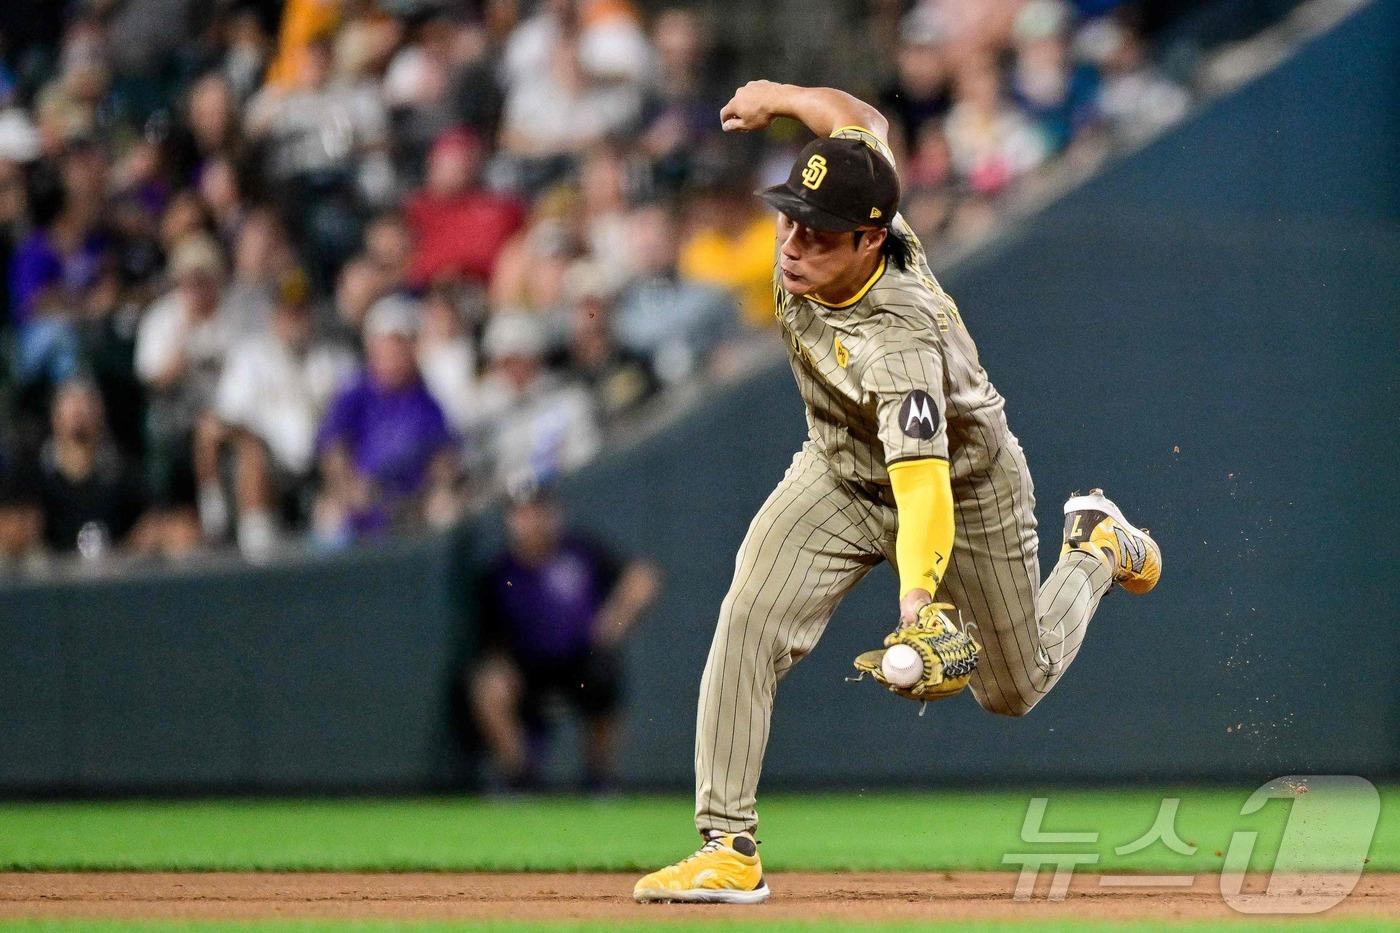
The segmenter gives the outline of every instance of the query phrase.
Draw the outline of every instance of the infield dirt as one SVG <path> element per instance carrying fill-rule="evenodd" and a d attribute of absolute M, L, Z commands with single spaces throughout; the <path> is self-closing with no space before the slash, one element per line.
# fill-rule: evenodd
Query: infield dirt
<path fill-rule="evenodd" d="M 1244 917 L 1223 903 L 1217 875 L 1197 875 L 1190 887 L 1103 886 L 1098 875 L 1077 874 L 1064 901 L 1048 901 L 1049 872 L 1044 872 L 1032 900 L 1015 901 L 1016 874 L 1008 872 L 787 873 L 770 875 L 774 898 L 757 908 L 696 905 L 637 905 L 630 896 L 634 875 L 594 873 L 489 874 L 426 873 L 0 873 L 0 918 L 45 917 L 136 919 L 221 919 L 572 920 L 727 920 L 738 910 L 755 919 L 898 921 L 966 919 L 1026 920 L 1235 919 Z M 1400 917 L 1400 874 L 1364 874 L 1351 895 L 1321 916 Z M 1262 891 L 1265 878 L 1250 878 L 1244 890 Z"/>

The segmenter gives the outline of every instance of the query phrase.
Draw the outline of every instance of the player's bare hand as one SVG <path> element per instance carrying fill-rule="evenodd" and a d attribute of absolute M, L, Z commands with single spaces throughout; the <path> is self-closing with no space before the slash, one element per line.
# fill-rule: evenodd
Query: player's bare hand
<path fill-rule="evenodd" d="M 912 624 L 916 621 L 920 609 L 933 601 L 933 596 L 925 589 L 912 589 L 901 598 L 900 605 L 900 626 L 906 626 Z"/>
<path fill-rule="evenodd" d="M 766 128 L 777 115 L 777 102 L 781 94 L 782 85 L 766 80 L 755 80 L 747 83 L 738 89 L 721 111 L 722 129 L 727 132 L 760 130 Z"/>

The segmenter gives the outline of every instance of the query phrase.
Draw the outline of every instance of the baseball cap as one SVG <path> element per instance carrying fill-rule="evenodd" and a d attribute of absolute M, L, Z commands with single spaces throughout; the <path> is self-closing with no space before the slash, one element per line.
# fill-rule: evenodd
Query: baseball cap
<path fill-rule="evenodd" d="M 898 177 L 891 162 L 861 140 L 829 137 L 815 140 L 800 151 L 787 182 L 758 192 L 758 196 L 770 206 L 813 229 L 832 231 L 851 231 L 863 226 L 887 226 L 897 211 L 900 194 Z"/>
<path fill-rule="evenodd" d="M 367 336 L 398 336 L 411 338 L 417 336 L 419 321 L 419 311 L 416 303 L 407 297 L 395 294 L 391 294 L 380 299 L 371 306 L 365 320 L 365 332 Z"/>
<path fill-rule="evenodd" d="M 557 500 L 556 476 L 551 473 L 542 473 L 532 468 L 523 468 L 512 473 L 506 480 L 506 495 L 512 504 L 518 505 Z"/>
<path fill-rule="evenodd" d="M 190 234 L 179 240 L 173 250 L 168 265 L 168 269 L 171 279 L 178 282 L 197 275 L 218 279 L 224 274 L 224 263 L 217 244 L 211 237 L 203 234 Z"/>
<path fill-rule="evenodd" d="M 510 357 L 539 357 L 546 351 L 548 338 L 543 326 L 533 314 L 520 311 L 503 311 L 493 316 L 487 325 L 483 337 L 483 348 L 488 359 L 494 361 Z"/>

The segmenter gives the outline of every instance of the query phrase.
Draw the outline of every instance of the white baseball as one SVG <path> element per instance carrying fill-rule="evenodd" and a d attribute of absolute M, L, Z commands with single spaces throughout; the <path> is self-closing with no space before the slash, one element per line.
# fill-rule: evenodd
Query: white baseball
<path fill-rule="evenodd" d="M 886 650 L 881 660 L 881 671 L 887 682 L 898 687 L 910 687 L 919 681 L 924 672 L 923 662 L 917 651 L 907 644 L 895 644 Z"/>

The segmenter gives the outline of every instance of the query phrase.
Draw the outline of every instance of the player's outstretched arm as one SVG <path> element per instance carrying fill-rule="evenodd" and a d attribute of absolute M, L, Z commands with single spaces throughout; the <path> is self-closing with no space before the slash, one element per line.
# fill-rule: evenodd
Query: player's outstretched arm
<path fill-rule="evenodd" d="M 740 87 L 721 111 L 722 129 L 728 132 L 760 130 L 767 127 L 774 118 L 784 116 L 799 120 L 818 136 L 825 137 L 844 127 L 860 126 L 887 142 L 888 122 L 876 108 L 839 89 L 781 84 L 765 80 L 754 80 Z"/>
<path fill-rule="evenodd" d="M 909 625 L 916 620 L 922 606 L 932 601 L 947 567 L 955 536 L 954 505 L 948 461 L 938 457 L 897 461 L 888 468 L 898 516 L 898 531 L 896 537 L 896 559 L 900 583 L 900 622 Z"/>

